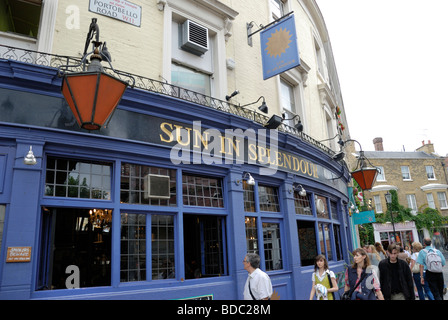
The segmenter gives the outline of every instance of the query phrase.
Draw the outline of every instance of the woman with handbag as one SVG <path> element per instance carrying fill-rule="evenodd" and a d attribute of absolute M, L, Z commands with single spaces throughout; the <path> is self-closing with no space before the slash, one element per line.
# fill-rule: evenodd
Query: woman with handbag
<path fill-rule="evenodd" d="M 378 277 L 374 269 L 372 269 L 369 258 L 365 250 L 361 248 L 356 248 L 353 252 L 354 261 L 353 265 L 347 268 L 345 275 L 345 291 L 342 300 L 384 300 L 380 287 Z"/>
<path fill-rule="evenodd" d="M 310 294 L 310 300 L 314 300 L 313 299 L 316 294 L 316 300 L 335 300 L 334 292 L 338 291 L 338 287 L 336 279 L 334 272 L 328 269 L 328 263 L 324 255 L 318 255 L 315 259 L 314 268 L 315 272 L 313 272 L 312 277 L 312 288 Z"/>
<path fill-rule="evenodd" d="M 419 264 L 416 262 L 420 250 L 423 248 L 421 243 L 419 242 L 413 242 L 411 246 L 412 246 L 412 249 L 413 253 L 411 256 L 411 261 L 410 265 L 411 271 L 413 275 L 414 283 L 417 290 L 418 294 L 420 300 L 425 300 L 425 293 L 429 300 L 434 300 L 434 297 L 431 291 L 427 282 L 428 281 L 425 281 L 423 287 L 421 283 L 420 272 Z M 424 272 L 424 276 L 425 278 L 425 274 Z"/>

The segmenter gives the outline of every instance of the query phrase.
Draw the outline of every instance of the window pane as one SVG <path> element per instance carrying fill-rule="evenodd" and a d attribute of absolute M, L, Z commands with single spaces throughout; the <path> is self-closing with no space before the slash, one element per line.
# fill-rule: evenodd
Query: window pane
<path fill-rule="evenodd" d="M 314 260 L 317 254 L 317 247 L 315 227 L 315 223 L 311 221 L 297 221 L 298 234 L 300 251 L 301 265 L 303 266 L 314 265 Z"/>
<path fill-rule="evenodd" d="M 253 185 L 249 185 L 245 180 L 243 180 L 244 200 L 244 210 L 247 212 L 255 212 L 255 202 L 254 187 Z"/>
<path fill-rule="evenodd" d="M 134 164 L 123 163 L 121 167 L 120 196 L 121 203 L 140 204 L 162 206 L 176 206 L 176 170 L 172 170 L 164 168 L 160 168 Z M 150 198 L 145 194 L 145 177 L 149 174 L 165 176 L 169 176 L 170 184 L 170 199 Z"/>
<path fill-rule="evenodd" d="M 325 218 L 329 219 L 329 215 L 327 203 L 327 199 L 325 197 L 316 195 L 315 197 L 315 201 L 316 211 L 317 217 L 321 218 Z"/>
<path fill-rule="evenodd" d="M 151 238 L 152 256 L 152 279 L 166 279 L 175 278 L 175 268 L 174 235 L 174 216 L 158 215 L 153 215 L 151 218 L 151 224 L 152 234 Z"/>
<path fill-rule="evenodd" d="M 310 195 L 307 194 L 306 196 L 300 196 L 298 191 L 294 191 L 294 196 L 295 212 L 296 214 L 311 215 L 312 215 L 312 213 L 310 203 Z"/>
<path fill-rule="evenodd" d="M 245 221 L 246 235 L 247 252 L 250 253 L 254 253 L 259 254 L 258 247 L 258 236 L 257 231 L 256 218 L 254 217 L 246 217 Z"/>
<path fill-rule="evenodd" d="M 112 165 L 105 163 L 83 162 L 76 160 L 70 160 L 47 157 L 45 196 L 66 197 L 109 200 L 111 199 L 111 171 Z"/>
<path fill-rule="evenodd" d="M 282 262 L 281 240 L 280 238 L 280 228 L 278 223 L 263 223 L 263 238 L 264 246 L 265 262 L 265 266 L 267 271 L 283 269 Z"/>
<path fill-rule="evenodd" d="M 182 178 L 183 182 L 182 188 L 183 192 L 183 204 L 192 206 L 213 207 L 224 207 L 223 195 L 222 188 L 222 180 L 217 178 L 203 177 L 199 176 L 195 176 L 184 174 Z"/>
<path fill-rule="evenodd" d="M 259 185 L 258 190 L 259 195 L 260 211 L 280 212 L 280 209 L 278 197 L 278 189 L 274 187 Z"/>
<path fill-rule="evenodd" d="M 210 96 L 211 92 L 210 87 L 210 76 L 204 73 L 199 72 L 176 64 L 172 64 L 171 77 L 171 84 L 205 95 Z M 180 92 L 179 95 L 182 96 L 183 92 Z"/>
<path fill-rule="evenodd" d="M 140 281 L 146 280 L 146 214 L 137 214 L 121 213 L 121 250 L 120 255 L 121 259 L 120 276 L 121 282 Z"/>

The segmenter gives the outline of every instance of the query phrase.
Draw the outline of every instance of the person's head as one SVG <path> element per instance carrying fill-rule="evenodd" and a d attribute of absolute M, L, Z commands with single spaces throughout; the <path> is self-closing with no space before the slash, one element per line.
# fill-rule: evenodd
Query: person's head
<path fill-rule="evenodd" d="M 430 238 L 424 238 L 423 242 L 426 248 L 426 246 L 431 246 L 432 241 L 431 240 Z"/>
<path fill-rule="evenodd" d="M 388 246 L 387 250 L 389 254 L 389 260 L 392 262 L 396 262 L 398 257 L 398 253 L 400 252 L 400 247 L 399 247 L 394 243 L 393 243 Z"/>
<path fill-rule="evenodd" d="M 412 244 L 412 248 L 415 252 L 419 252 L 422 248 L 422 244 L 419 242 L 413 242 Z"/>
<path fill-rule="evenodd" d="M 384 250 L 382 244 L 380 242 L 376 242 L 375 245 L 374 245 L 378 253 L 379 252 L 384 252 Z"/>
<path fill-rule="evenodd" d="M 246 269 L 247 271 L 249 267 L 255 269 L 259 268 L 260 264 L 260 258 L 258 254 L 252 253 L 247 253 L 243 261 L 245 270 Z"/>
<path fill-rule="evenodd" d="M 364 269 L 371 265 L 369 257 L 367 255 L 366 251 L 362 248 L 357 248 L 352 252 L 354 259 L 353 268 L 357 267 L 357 265 L 361 265 Z"/>
<path fill-rule="evenodd" d="M 324 255 L 320 254 L 321 255 L 316 256 L 314 264 L 314 269 L 317 270 L 321 267 L 323 267 L 324 270 L 327 270 L 328 268 L 328 263 Z"/>

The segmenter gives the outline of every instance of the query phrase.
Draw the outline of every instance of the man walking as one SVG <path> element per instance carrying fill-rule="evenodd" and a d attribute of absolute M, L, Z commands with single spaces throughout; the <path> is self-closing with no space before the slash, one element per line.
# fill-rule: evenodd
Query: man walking
<path fill-rule="evenodd" d="M 420 275 L 422 286 L 424 283 L 425 279 L 423 275 L 424 270 L 426 273 L 426 280 L 433 295 L 435 300 L 443 300 L 444 280 L 443 275 L 442 268 L 446 263 L 445 257 L 443 255 L 440 251 L 436 249 L 431 247 L 431 239 L 425 238 L 423 241 L 425 248 L 419 252 L 418 256 L 417 261 L 420 265 Z"/>
<path fill-rule="evenodd" d="M 378 266 L 380 278 L 380 286 L 385 300 L 415 300 L 413 276 L 407 262 L 401 259 L 398 259 L 399 249 L 395 244 L 391 244 L 387 249 L 389 257 L 381 261 Z"/>
<path fill-rule="evenodd" d="M 247 280 L 245 284 L 243 295 L 244 295 L 244 300 L 269 300 L 273 292 L 271 281 L 269 277 L 266 273 L 259 269 L 260 263 L 260 258 L 258 254 L 252 253 L 248 253 L 245 257 L 243 261 L 244 265 L 244 269 L 249 273 Z"/>

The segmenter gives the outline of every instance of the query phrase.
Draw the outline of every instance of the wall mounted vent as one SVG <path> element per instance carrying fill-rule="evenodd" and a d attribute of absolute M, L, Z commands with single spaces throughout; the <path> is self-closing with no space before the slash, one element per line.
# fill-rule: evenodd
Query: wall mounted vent
<path fill-rule="evenodd" d="M 169 176 L 149 174 L 144 177 L 144 198 L 170 199 L 170 178 Z"/>
<path fill-rule="evenodd" d="M 190 20 L 186 20 L 182 25 L 181 46 L 182 49 L 189 52 L 194 54 L 200 56 L 207 52 L 209 47 L 208 40 L 208 29 Z"/>

